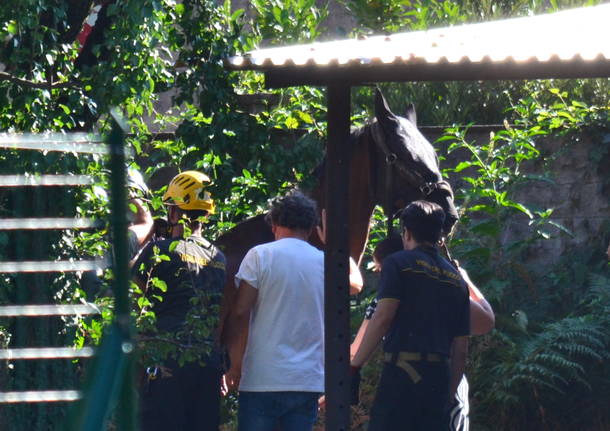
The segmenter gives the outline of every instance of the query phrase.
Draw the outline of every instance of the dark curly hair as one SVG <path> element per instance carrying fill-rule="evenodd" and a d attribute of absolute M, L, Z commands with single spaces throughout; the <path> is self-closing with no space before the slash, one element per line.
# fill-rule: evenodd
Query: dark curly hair
<path fill-rule="evenodd" d="M 270 208 L 265 218 L 268 223 L 296 230 L 309 231 L 317 224 L 318 220 L 316 202 L 297 189 L 293 189 L 285 195 L 271 200 Z"/>

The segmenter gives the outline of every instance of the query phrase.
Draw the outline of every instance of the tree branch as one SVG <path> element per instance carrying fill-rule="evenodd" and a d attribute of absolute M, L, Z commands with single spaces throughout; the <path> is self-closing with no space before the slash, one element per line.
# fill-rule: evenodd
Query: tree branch
<path fill-rule="evenodd" d="M 76 81 L 48 82 L 36 82 L 20 78 L 17 77 L 5 72 L 0 72 L 0 81 L 8 81 L 21 86 L 31 88 L 48 89 L 69 88 L 73 88 L 78 87 L 79 83 Z"/>

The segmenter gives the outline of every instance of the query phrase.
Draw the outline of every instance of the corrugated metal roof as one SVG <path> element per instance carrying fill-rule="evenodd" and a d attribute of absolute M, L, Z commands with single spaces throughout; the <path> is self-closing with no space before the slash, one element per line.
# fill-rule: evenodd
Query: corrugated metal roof
<path fill-rule="evenodd" d="M 610 4 L 568 10 L 550 14 L 429 30 L 371 37 L 361 40 L 354 39 L 258 50 L 226 60 L 227 67 L 236 70 L 258 70 L 271 73 L 270 78 L 293 79 L 292 83 L 309 83 L 298 81 L 327 80 L 340 78 L 336 72 L 342 72 L 342 78 L 355 82 L 385 80 L 426 80 L 425 73 L 431 73 L 430 80 L 447 79 L 486 79 L 554 77 L 589 76 L 610 76 Z M 300 70 L 308 72 L 302 76 L 278 76 L 283 70 L 292 73 Z M 378 77 L 373 74 L 367 79 L 366 74 L 377 69 L 385 72 Z M 556 70 L 563 65 L 576 70 Z M 438 72 L 439 68 L 446 69 L 448 73 Z M 464 66 L 462 75 L 458 66 Z M 346 71 L 357 73 L 344 75 Z M 327 79 L 321 73 L 329 73 Z"/>

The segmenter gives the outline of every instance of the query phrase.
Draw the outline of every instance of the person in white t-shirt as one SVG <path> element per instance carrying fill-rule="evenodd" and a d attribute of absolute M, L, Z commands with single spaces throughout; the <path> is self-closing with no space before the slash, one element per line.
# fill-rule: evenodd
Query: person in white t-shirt
<path fill-rule="evenodd" d="M 316 203 L 296 189 L 273 201 L 267 217 L 275 237 L 275 241 L 254 247 L 246 255 L 236 275 L 236 284 L 239 288 L 233 313 L 229 341 L 231 367 L 226 376 L 228 388 L 239 388 L 238 431 L 272 431 L 278 422 L 282 431 L 311 431 L 317 415 L 317 398 L 324 390 L 324 253 L 306 242 L 317 221 Z"/>

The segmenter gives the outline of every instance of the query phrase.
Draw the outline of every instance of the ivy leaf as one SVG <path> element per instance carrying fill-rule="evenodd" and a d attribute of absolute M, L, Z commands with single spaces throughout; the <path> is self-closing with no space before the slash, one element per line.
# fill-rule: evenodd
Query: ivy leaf
<path fill-rule="evenodd" d="M 515 202 L 509 201 L 508 200 L 507 205 L 520 211 L 525 214 L 531 219 L 534 217 L 531 211 L 526 207 L 523 204 Z"/>
<path fill-rule="evenodd" d="M 10 20 L 6 25 L 6 30 L 9 34 L 16 35 L 18 30 L 17 25 L 15 20 Z"/>
<path fill-rule="evenodd" d="M 152 283 L 154 287 L 158 289 L 162 292 L 167 292 L 167 286 L 166 282 L 156 277 L 152 279 Z"/>
<path fill-rule="evenodd" d="M 308 114 L 304 112 L 300 111 L 297 111 L 297 114 L 302 121 L 307 124 L 312 124 L 314 123 L 314 119 Z"/>
<path fill-rule="evenodd" d="M 470 161 L 462 161 L 464 162 L 460 162 L 454 169 L 454 172 L 458 173 L 467 168 L 473 165 L 474 163 Z"/>
<path fill-rule="evenodd" d="M 284 123 L 288 129 L 296 129 L 298 126 L 299 125 L 298 120 L 291 116 L 289 116 L 285 121 Z"/>
<path fill-rule="evenodd" d="M 170 252 L 174 252 L 179 243 L 179 241 L 172 241 L 169 246 L 169 250 Z"/>

